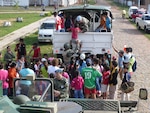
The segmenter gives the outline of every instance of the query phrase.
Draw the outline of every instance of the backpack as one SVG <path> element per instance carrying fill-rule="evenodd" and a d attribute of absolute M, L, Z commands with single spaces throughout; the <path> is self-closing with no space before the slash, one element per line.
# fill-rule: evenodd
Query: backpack
<path fill-rule="evenodd" d="M 134 72 L 135 72 L 137 68 L 137 62 L 135 58 L 135 61 L 132 66 L 133 73 Z M 131 59 L 133 57 L 132 55 Z"/>

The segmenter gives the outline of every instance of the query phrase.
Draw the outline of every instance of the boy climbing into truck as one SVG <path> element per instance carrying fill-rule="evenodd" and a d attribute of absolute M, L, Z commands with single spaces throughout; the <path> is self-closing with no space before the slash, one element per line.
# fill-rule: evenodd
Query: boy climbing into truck
<path fill-rule="evenodd" d="M 81 49 L 81 42 L 78 38 L 78 33 L 82 31 L 81 30 L 79 27 L 79 24 L 76 23 L 74 26 L 74 27 L 68 29 L 71 30 L 72 34 L 70 42 L 70 46 L 71 45 L 73 50 L 76 51 L 80 51 Z M 75 47 L 74 45 L 75 43 Z"/>

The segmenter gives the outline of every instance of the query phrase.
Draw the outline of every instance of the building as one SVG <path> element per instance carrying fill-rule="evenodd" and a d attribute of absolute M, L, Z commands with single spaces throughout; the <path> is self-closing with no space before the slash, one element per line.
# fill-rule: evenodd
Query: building
<path fill-rule="evenodd" d="M 63 6 L 72 5 L 78 3 L 78 0 L 4 0 L 0 0 L 0 6 L 12 6 L 16 5 L 21 6 L 42 6 L 40 5 L 49 6 L 54 5 L 54 1 L 58 1 L 59 5 Z M 82 0 L 79 0 L 80 1 Z"/>
<path fill-rule="evenodd" d="M 149 3 L 150 5 L 150 0 L 112 0 L 114 1 L 122 4 L 123 5 L 129 6 L 133 5 L 138 6 L 141 8 L 149 9 L 148 8 Z"/>

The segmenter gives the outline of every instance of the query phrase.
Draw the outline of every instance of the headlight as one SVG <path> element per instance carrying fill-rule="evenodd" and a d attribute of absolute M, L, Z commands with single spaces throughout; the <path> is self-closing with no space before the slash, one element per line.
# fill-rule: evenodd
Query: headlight
<path fill-rule="evenodd" d="M 150 28 L 150 25 L 148 23 L 147 27 Z"/>

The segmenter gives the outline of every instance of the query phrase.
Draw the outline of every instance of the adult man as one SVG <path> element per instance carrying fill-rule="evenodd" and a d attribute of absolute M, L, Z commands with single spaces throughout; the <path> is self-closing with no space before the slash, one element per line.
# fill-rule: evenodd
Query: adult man
<path fill-rule="evenodd" d="M 19 72 L 20 77 L 26 77 L 30 75 L 35 76 L 35 74 L 33 70 L 29 68 L 29 66 L 27 62 L 25 62 L 24 66 L 25 64 L 25 68 L 21 69 Z M 27 96 L 28 96 L 29 88 L 30 84 L 31 86 L 31 81 L 23 80 L 21 80 L 20 83 L 21 90 L 21 94 L 23 94 Z"/>
<path fill-rule="evenodd" d="M 20 37 L 19 42 L 20 43 L 16 44 L 15 50 L 17 53 L 17 59 L 21 57 L 22 56 L 26 57 L 26 46 L 24 42 L 24 40 L 25 39 L 21 38 Z"/>
<path fill-rule="evenodd" d="M 82 31 L 83 33 L 89 31 L 89 20 L 88 19 L 84 17 L 79 15 L 78 17 L 77 15 L 76 22 L 79 24 L 79 28 L 81 29 L 81 33 Z"/>
<path fill-rule="evenodd" d="M 91 98 L 96 99 L 96 78 L 102 76 L 102 74 L 95 69 L 91 67 L 92 63 L 91 59 L 87 59 L 86 61 L 87 67 L 82 69 L 81 74 L 84 79 L 84 87 L 85 97 L 88 98 L 90 97 L 91 94 L 92 96 L 93 97 Z"/>
<path fill-rule="evenodd" d="M 70 44 L 69 43 L 65 43 L 64 46 L 64 51 L 62 55 L 63 55 L 63 60 L 66 65 L 70 64 L 72 53 L 73 55 L 73 52 L 70 48 Z"/>
<path fill-rule="evenodd" d="M 119 72 L 120 78 L 122 81 L 123 77 L 122 79 L 123 73 L 123 69 L 124 65 L 123 67 L 124 55 L 124 51 L 122 50 L 119 51 L 113 46 L 114 51 L 118 53 L 118 62 Z"/>
<path fill-rule="evenodd" d="M 5 63 L 5 68 L 8 69 L 9 65 L 13 60 L 15 57 L 14 53 L 12 52 L 10 46 L 7 46 L 7 50 L 4 56 L 4 60 L 6 64 Z"/>
<path fill-rule="evenodd" d="M 62 76 L 62 74 L 63 70 L 59 69 L 58 68 L 55 72 L 55 74 L 56 72 L 55 77 L 53 81 L 54 85 L 54 99 L 55 101 L 59 101 L 59 99 L 68 98 L 69 96 L 69 83 L 67 79 Z"/>

